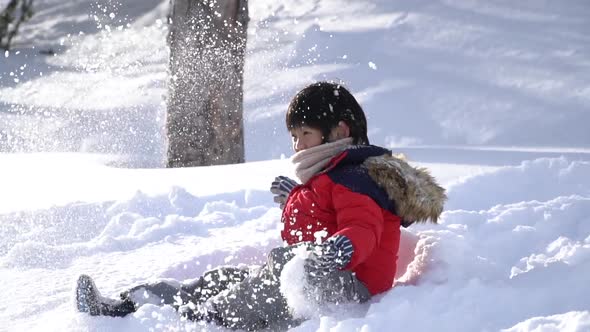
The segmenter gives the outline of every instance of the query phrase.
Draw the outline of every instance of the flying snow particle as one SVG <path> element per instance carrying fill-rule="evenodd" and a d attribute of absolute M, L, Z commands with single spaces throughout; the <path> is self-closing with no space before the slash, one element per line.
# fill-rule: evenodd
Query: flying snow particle
<path fill-rule="evenodd" d="M 111 12 L 109 15 L 110 18 L 113 19 L 114 19 L 116 15 L 114 14 L 116 13 Z"/>
<path fill-rule="evenodd" d="M 368 64 L 371 69 L 376 70 L 377 70 L 377 67 L 375 63 L 371 62 L 368 63 Z"/>
<path fill-rule="evenodd" d="M 4 56 L 5 54 L 5 58 L 8 58 L 9 56 L 9 52 L 10 51 L 6 50 Z"/>

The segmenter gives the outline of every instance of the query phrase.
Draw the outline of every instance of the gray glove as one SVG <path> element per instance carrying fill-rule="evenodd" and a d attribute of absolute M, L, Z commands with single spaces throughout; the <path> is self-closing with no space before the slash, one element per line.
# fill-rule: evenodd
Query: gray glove
<path fill-rule="evenodd" d="M 309 256 L 305 261 L 305 269 L 311 276 L 319 276 L 326 275 L 332 272 L 343 268 L 350 263 L 354 250 L 351 240 L 347 237 L 342 235 L 337 235 L 329 238 L 321 244 L 313 246 L 312 250 Z"/>
<path fill-rule="evenodd" d="M 281 208 L 283 208 L 290 193 L 293 188 L 299 184 L 297 182 L 285 176 L 278 176 L 272 183 L 270 190 L 274 195 L 274 202 L 279 203 Z"/>

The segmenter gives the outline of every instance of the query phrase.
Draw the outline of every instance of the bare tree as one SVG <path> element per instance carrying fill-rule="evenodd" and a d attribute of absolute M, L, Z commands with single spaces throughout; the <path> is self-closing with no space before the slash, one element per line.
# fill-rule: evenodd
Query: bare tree
<path fill-rule="evenodd" d="M 9 50 L 11 42 L 15 35 L 16 35 L 21 24 L 31 18 L 33 14 L 32 6 L 33 0 L 10 0 L 4 9 L 1 8 L 0 17 L 0 48 L 7 50 Z"/>
<path fill-rule="evenodd" d="M 166 128 L 168 137 L 168 167 L 180 167 L 239 163 L 244 161 L 243 116 L 243 73 L 248 17 L 248 0 L 172 0 L 172 7 L 169 37 L 170 53 L 169 69 L 170 73 Z"/>

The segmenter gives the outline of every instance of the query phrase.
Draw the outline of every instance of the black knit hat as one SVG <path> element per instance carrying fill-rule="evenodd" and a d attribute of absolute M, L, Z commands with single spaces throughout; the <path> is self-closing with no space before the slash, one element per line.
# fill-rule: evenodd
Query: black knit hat
<path fill-rule="evenodd" d="M 336 127 L 340 121 L 343 121 L 349 126 L 353 144 L 364 145 L 369 145 L 369 140 L 367 134 L 367 124 L 365 115 L 361 107 L 352 94 L 340 84 L 329 82 L 318 82 L 309 85 L 295 95 L 289 105 L 286 117 L 286 125 L 288 130 L 305 126 L 312 128 L 321 130 L 324 137 L 325 144 L 331 130 Z"/>

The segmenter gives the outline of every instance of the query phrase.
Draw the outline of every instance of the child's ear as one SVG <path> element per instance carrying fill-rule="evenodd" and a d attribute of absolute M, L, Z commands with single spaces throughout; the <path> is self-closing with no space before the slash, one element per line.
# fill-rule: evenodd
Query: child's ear
<path fill-rule="evenodd" d="M 345 138 L 350 137 L 350 127 L 343 121 L 339 121 L 337 128 L 337 134 L 338 139 L 341 139 Z"/>

